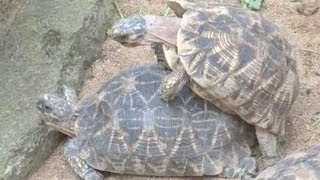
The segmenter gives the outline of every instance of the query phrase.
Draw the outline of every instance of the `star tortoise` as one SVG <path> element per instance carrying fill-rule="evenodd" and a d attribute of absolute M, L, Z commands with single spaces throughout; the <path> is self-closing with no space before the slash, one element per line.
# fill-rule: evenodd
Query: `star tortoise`
<path fill-rule="evenodd" d="M 279 159 L 278 144 L 279 137 L 284 135 L 286 121 L 295 100 L 298 94 L 299 84 L 295 61 L 292 57 L 292 48 L 274 24 L 256 12 L 250 11 L 234 5 L 229 5 L 206 1 L 192 3 L 183 1 L 168 1 L 168 4 L 178 17 L 148 16 L 135 16 L 117 21 L 110 30 L 109 35 L 115 40 L 126 46 L 144 45 L 154 43 L 163 43 L 167 64 L 174 71 L 163 79 L 160 89 L 160 93 L 163 99 L 167 101 L 172 100 L 186 83 L 197 94 L 227 113 L 239 115 L 244 121 L 255 126 L 258 140 L 266 165 L 272 165 Z"/>
<path fill-rule="evenodd" d="M 256 142 L 254 135 L 254 127 L 240 120 L 235 116 L 229 115 L 222 112 L 209 103 L 195 95 L 189 88 L 183 88 L 179 91 L 175 100 L 168 102 L 163 101 L 158 94 L 161 79 L 169 73 L 157 65 L 144 65 L 144 66 L 127 69 L 114 76 L 100 90 L 77 103 L 74 101 L 75 95 L 70 88 L 65 88 L 65 99 L 54 95 L 46 94 L 40 97 L 37 106 L 41 113 L 46 124 L 70 136 L 70 140 L 66 143 L 65 154 L 69 163 L 80 177 L 90 180 L 103 178 L 102 171 L 142 175 L 169 176 L 200 176 L 207 175 L 246 179 L 255 176 L 256 164 L 251 154 L 251 148 Z"/>
<path fill-rule="evenodd" d="M 320 179 L 320 147 L 319 145 L 315 147 L 304 152 L 293 153 L 282 160 L 278 162 L 273 166 L 268 168 L 260 173 L 254 180 L 316 180 Z"/>

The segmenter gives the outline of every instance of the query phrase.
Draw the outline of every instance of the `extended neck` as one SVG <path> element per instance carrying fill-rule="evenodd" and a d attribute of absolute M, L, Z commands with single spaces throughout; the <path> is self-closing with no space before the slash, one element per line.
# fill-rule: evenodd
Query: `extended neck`
<path fill-rule="evenodd" d="M 46 122 L 47 125 L 53 128 L 62 133 L 72 137 L 75 137 L 75 135 L 74 122 L 66 122 L 54 123 Z"/>
<path fill-rule="evenodd" d="M 176 46 L 177 44 L 177 34 L 180 27 L 181 19 L 176 17 L 153 16 L 146 16 L 147 28 L 147 33 L 145 37 L 146 40 L 150 42 L 156 42 L 163 43 L 169 46 Z"/>
<path fill-rule="evenodd" d="M 55 127 L 56 129 L 57 130 L 64 134 L 69 135 L 67 136 L 75 137 L 76 135 L 75 136 L 74 124 L 64 124 L 64 125 L 59 127 Z"/>

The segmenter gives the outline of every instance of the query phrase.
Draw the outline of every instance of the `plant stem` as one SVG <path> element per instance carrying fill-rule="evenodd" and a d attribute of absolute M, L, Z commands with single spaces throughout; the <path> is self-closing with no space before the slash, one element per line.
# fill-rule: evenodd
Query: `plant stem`
<path fill-rule="evenodd" d="M 164 16 L 168 16 L 170 12 L 170 8 L 168 6 L 164 14 Z"/>
<path fill-rule="evenodd" d="M 125 18 L 124 17 L 124 16 L 118 4 L 117 0 L 114 0 L 114 5 L 121 19 Z"/>
<path fill-rule="evenodd" d="M 302 49 L 300 48 L 299 50 L 311 52 L 316 54 L 320 55 L 320 51 L 315 50 L 311 49 L 303 48 Z"/>

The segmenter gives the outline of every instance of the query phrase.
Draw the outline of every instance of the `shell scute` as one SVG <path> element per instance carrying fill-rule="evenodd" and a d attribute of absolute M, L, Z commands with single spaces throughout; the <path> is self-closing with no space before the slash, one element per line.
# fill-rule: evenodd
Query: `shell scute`
<path fill-rule="evenodd" d="M 199 156 L 199 144 L 198 139 L 197 139 L 193 130 L 194 129 L 188 128 L 183 128 L 178 135 L 175 141 L 175 145 L 170 154 L 169 157 L 173 159 L 190 159 L 188 158 Z"/>
<path fill-rule="evenodd" d="M 160 139 L 164 142 L 170 141 L 174 141 L 181 129 L 183 125 L 183 118 L 181 117 L 185 117 L 184 113 L 183 112 L 178 110 L 174 113 L 172 110 L 165 108 L 160 108 L 155 110 L 155 114 L 156 118 L 155 121 L 155 125 L 154 127 Z M 165 114 L 170 115 L 172 116 L 166 117 L 162 116 Z"/>
<path fill-rule="evenodd" d="M 224 63 L 223 60 L 226 56 L 231 57 L 231 56 L 227 50 L 220 50 L 222 51 L 218 52 L 213 51 L 209 53 L 207 58 L 210 59 L 214 59 L 216 60 L 210 63 L 211 66 L 207 65 L 205 69 L 209 69 L 210 66 L 210 69 L 215 69 L 214 72 L 203 72 L 208 76 L 210 75 L 208 74 L 212 74 L 218 70 L 224 73 L 228 72 L 230 67 L 229 64 Z M 211 78 L 210 77 L 206 77 L 209 78 Z"/>
<path fill-rule="evenodd" d="M 252 48 L 252 46 L 246 44 L 242 44 L 240 45 L 239 46 L 239 64 L 236 69 L 237 70 L 243 69 L 244 68 L 253 60 L 257 58 L 258 58 L 257 55 L 256 49 Z"/>
<path fill-rule="evenodd" d="M 130 146 L 134 145 L 138 139 L 141 133 L 142 129 L 144 125 L 143 118 L 143 112 L 133 109 L 129 109 L 127 110 L 121 110 L 117 112 L 117 120 L 115 124 L 119 123 L 118 124 L 119 128 L 123 129 L 123 130 L 127 136 L 126 135 L 127 140 L 127 144 Z"/>
<path fill-rule="evenodd" d="M 209 20 L 207 20 L 213 23 L 208 25 L 204 27 L 204 31 L 210 31 L 210 28 L 212 28 L 225 32 L 231 32 L 231 31 L 235 25 L 235 24 L 234 20 L 230 19 L 228 15 L 219 15 L 221 16 L 213 17 L 209 17 Z"/>
<path fill-rule="evenodd" d="M 153 159 L 158 158 L 163 159 L 165 158 L 165 154 L 163 150 L 163 149 L 158 142 L 159 139 L 155 131 L 153 130 L 145 130 L 147 131 L 142 131 L 138 141 L 137 141 L 135 146 L 132 152 L 136 155 L 139 156 Z"/>
<path fill-rule="evenodd" d="M 129 152 L 127 145 L 124 139 L 124 135 L 122 131 L 114 128 L 110 125 L 104 125 L 103 129 L 88 137 L 78 140 L 80 140 L 82 146 L 81 151 L 79 154 L 80 158 L 84 160 L 91 166 L 99 170 L 103 170 L 107 169 L 113 172 L 124 172 L 124 159 L 128 156 Z"/>
<path fill-rule="evenodd" d="M 102 129 L 105 125 L 106 124 L 110 123 L 112 119 L 112 113 L 108 112 L 112 112 L 112 108 L 108 104 L 103 101 L 99 102 L 98 97 L 94 96 L 86 99 L 83 104 L 79 107 L 77 111 L 78 111 L 79 117 L 78 117 L 75 125 L 75 129 L 76 135 L 82 137 L 82 136 L 87 137 L 85 136 L 91 135 Z M 82 121 L 82 119 L 87 119 L 87 121 Z M 96 123 L 95 119 L 97 119 Z"/>
<path fill-rule="evenodd" d="M 199 148 L 200 152 L 215 148 L 220 148 L 218 147 L 224 146 L 230 143 L 235 139 L 236 135 L 231 129 L 236 127 L 237 122 L 232 122 L 234 121 L 232 119 L 228 120 L 229 126 L 228 124 L 229 128 L 222 122 L 215 121 L 219 118 L 219 115 L 215 113 L 211 112 L 201 111 L 192 116 L 192 126 L 195 132 L 195 133 L 199 139 Z M 234 123 L 235 126 L 230 125 Z"/>

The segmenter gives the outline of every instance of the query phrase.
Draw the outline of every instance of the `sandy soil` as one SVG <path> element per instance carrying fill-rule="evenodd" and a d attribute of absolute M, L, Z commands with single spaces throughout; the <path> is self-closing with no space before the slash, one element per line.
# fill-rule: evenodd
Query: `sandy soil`
<path fill-rule="evenodd" d="M 320 144 L 320 122 L 318 125 L 317 120 L 320 121 L 320 12 L 310 16 L 304 16 L 297 13 L 296 6 L 300 3 L 294 3 L 289 1 L 267 0 L 262 11 L 262 13 L 278 25 L 295 49 L 294 55 L 297 60 L 301 83 L 300 93 L 292 112 L 292 117 L 287 124 L 287 141 L 282 147 L 285 154 L 306 150 L 316 145 Z M 108 39 L 105 43 L 104 57 L 96 61 L 91 70 L 88 71 L 88 78 L 85 83 L 81 96 L 94 93 L 109 77 L 124 68 L 147 62 L 155 61 L 153 53 L 149 47 L 126 48 Z M 55 180 L 73 180 L 80 179 L 73 172 L 64 159 L 62 155 L 62 147 L 60 146 L 40 169 L 29 178 L 31 180 L 38 180 L 42 179 Z M 118 3 L 126 16 L 133 14 L 146 14 L 150 13 L 155 14 L 163 14 L 166 9 L 165 0 L 154 1 L 148 0 L 122 0 Z M 138 176 L 126 176 L 112 175 L 106 179 L 142 179 Z M 320 4 L 319 0 L 312 2 Z M 151 178 L 142 178 L 146 180 Z"/>

